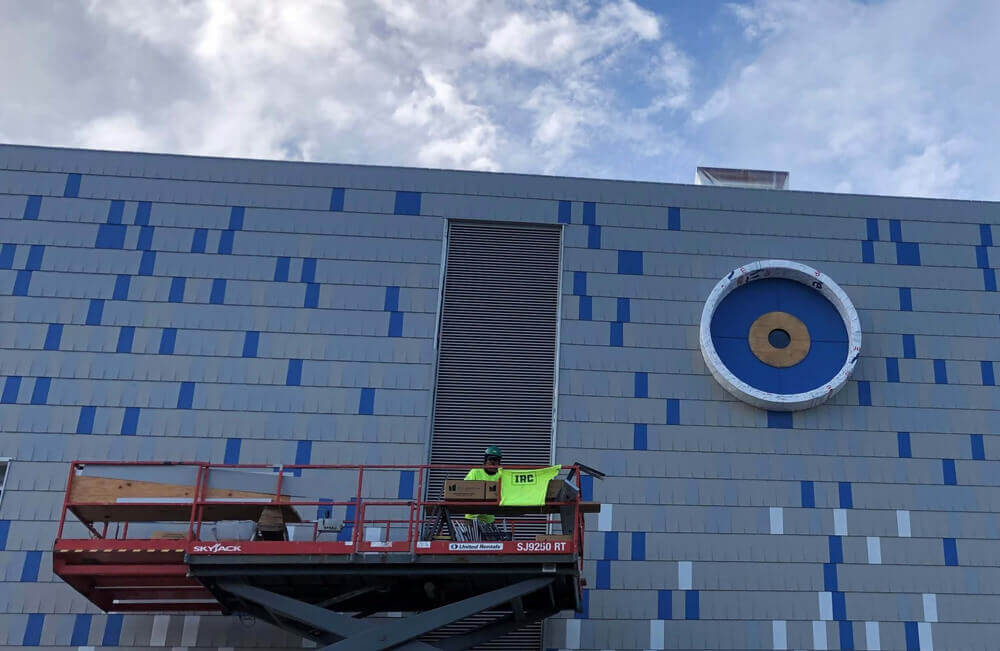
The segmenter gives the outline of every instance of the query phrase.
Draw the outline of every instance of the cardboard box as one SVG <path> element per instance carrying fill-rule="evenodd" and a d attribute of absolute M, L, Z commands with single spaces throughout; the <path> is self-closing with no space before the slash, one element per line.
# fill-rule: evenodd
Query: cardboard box
<path fill-rule="evenodd" d="M 485 497 L 485 486 L 487 482 L 475 480 L 459 480 L 451 479 L 445 481 L 444 498 L 445 501 L 484 501 Z"/>
<path fill-rule="evenodd" d="M 491 482 L 487 481 L 483 482 L 485 486 L 485 493 L 484 497 L 485 501 L 494 501 L 498 500 L 498 482 Z"/>
<path fill-rule="evenodd" d="M 539 534 L 535 536 L 535 541 L 542 542 L 570 542 L 574 539 L 572 535 Z"/>

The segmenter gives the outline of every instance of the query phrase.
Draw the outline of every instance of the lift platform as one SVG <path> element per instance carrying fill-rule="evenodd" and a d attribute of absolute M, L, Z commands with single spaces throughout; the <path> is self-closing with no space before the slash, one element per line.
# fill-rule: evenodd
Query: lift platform
<path fill-rule="evenodd" d="M 504 507 L 497 500 L 457 501 L 425 498 L 440 496 L 442 476 L 461 477 L 467 469 L 447 466 L 221 465 L 198 463 L 127 463 L 78 461 L 71 464 L 53 558 L 53 571 L 105 612 L 197 612 L 248 613 L 332 649 L 465 649 L 565 610 L 581 610 L 584 512 L 597 512 L 599 505 L 580 501 L 578 476 L 588 468 L 572 465 L 543 505 Z M 493 613 L 486 625 L 429 643 L 418 639 L 459 621 L 483 621 L 481 613 Z M 495 515 L 495 524 L 483 527 L 466 514 Z M 366 619 L 390 612 L 404 615 L 391 619 Z"/>

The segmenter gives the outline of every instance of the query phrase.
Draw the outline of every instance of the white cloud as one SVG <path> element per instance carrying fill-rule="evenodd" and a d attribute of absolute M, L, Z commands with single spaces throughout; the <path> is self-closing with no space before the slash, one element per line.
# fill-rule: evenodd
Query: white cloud
<path fill-rule="evenodd" d="M 870 4 L 850 3 L 839 0 L 765 0 L 732 8 L 758 54 L 718 88 L 691 114 L 695 137 L 703 139 L 710 162 L 733 166 L 788 169 L 794 188 L 928 196 L 997 198 L 1000 182 L 989 170 L 1000 139 L 992 127 L 991 107 L 1000 103 L 1000 82 L 995 71 L 983 63 L 997 59 L 996 25 L 1000 24 L 1000 5 L 992 2 L 966 3 L 959 8 L 948 3 L 893 0 Z"/>
<path fill-rule="evenodd" d="M 0 71 L 0 81 L 27 89 L 31 104 L 48 106 L 48 114 L 31 118 L 20 106 L 0 105 L 0 121 L 18 142 L 275 158 L 310 159 L 498 170 L 585 172 L 592 167 L 594 134 L 633 117 L 635 107 L 613 87 L 623 58 L 643 56 L 640 48 L 665 46 L 677 59 L 663 61 L 661 77 L 647 83 L 673 94 L 689 63 L 661 38 L 660 19 L 627 0 L 619 0 L 594 7 L 580 1 L 557 7 L 534 1 L 451 0 L 429 4 L 418 0 L 341 1 L 229 0 L 92 0 L 67 17 L 56 11 L 25 11 L 0 28 L 0 42 L 26 27 L 48 34 L 54 53 L 48 57 L 29 47 L 17 47 L 25 76 Z M 51 89 L 31 87 L 40 76 Z M 65 60 L 77 62 L 67 71 Z"/>

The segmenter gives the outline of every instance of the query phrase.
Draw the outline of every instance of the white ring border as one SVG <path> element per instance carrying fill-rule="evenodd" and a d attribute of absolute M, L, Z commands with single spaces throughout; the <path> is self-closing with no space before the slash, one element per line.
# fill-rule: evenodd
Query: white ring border
<path fill-rule="evenodd" d="M 717 382 L 738 399 L 761 408 L 779 411 L 799 411 L 822 404 L 842 389 L 846 384 L 860 356 L 862 334 L 858 315 L 847 294 L 828 276 L 804 264 L 786 260 L 761 260 L 737 267 L 716 284 L 705 303 L 700 321 L 700 346 L 706 365 Z M 828 382 L 810 391 L 793 394 L 771 393 L 754 387 L 736 377 L 721 360 L 714 346 L 711 335 L 711 322 L 717 308 L 729 293 L 747 283 L 767 278 L 782 278 L 796 281 L 817 290 L 835 306 L 842 319 L 848 334 L 848 354 L 842 367 Z M 821 282 L 819 289 L 814 285 Z"/>

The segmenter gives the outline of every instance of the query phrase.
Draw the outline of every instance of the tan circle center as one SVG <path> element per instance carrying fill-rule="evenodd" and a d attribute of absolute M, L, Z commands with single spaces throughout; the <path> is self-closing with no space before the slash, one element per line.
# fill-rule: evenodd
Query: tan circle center
<path fill-rule="evenodd" d="M 781 368 L 793 366 L 802 361 L 806 356 L 810 349 L 811 342 L 808 330 L 803 322 L 794 316 L 785 312 L 775 311 L 764 314 L 754 321 L 750 328 L 748 339 L 751 350 L 759 360 L 771 366 Z M 788 334 L 790 341 L 786 347 L 780 348 L 773 346 L 769 340 L 769 334 L 775 330 L 783 330 Z"/>

